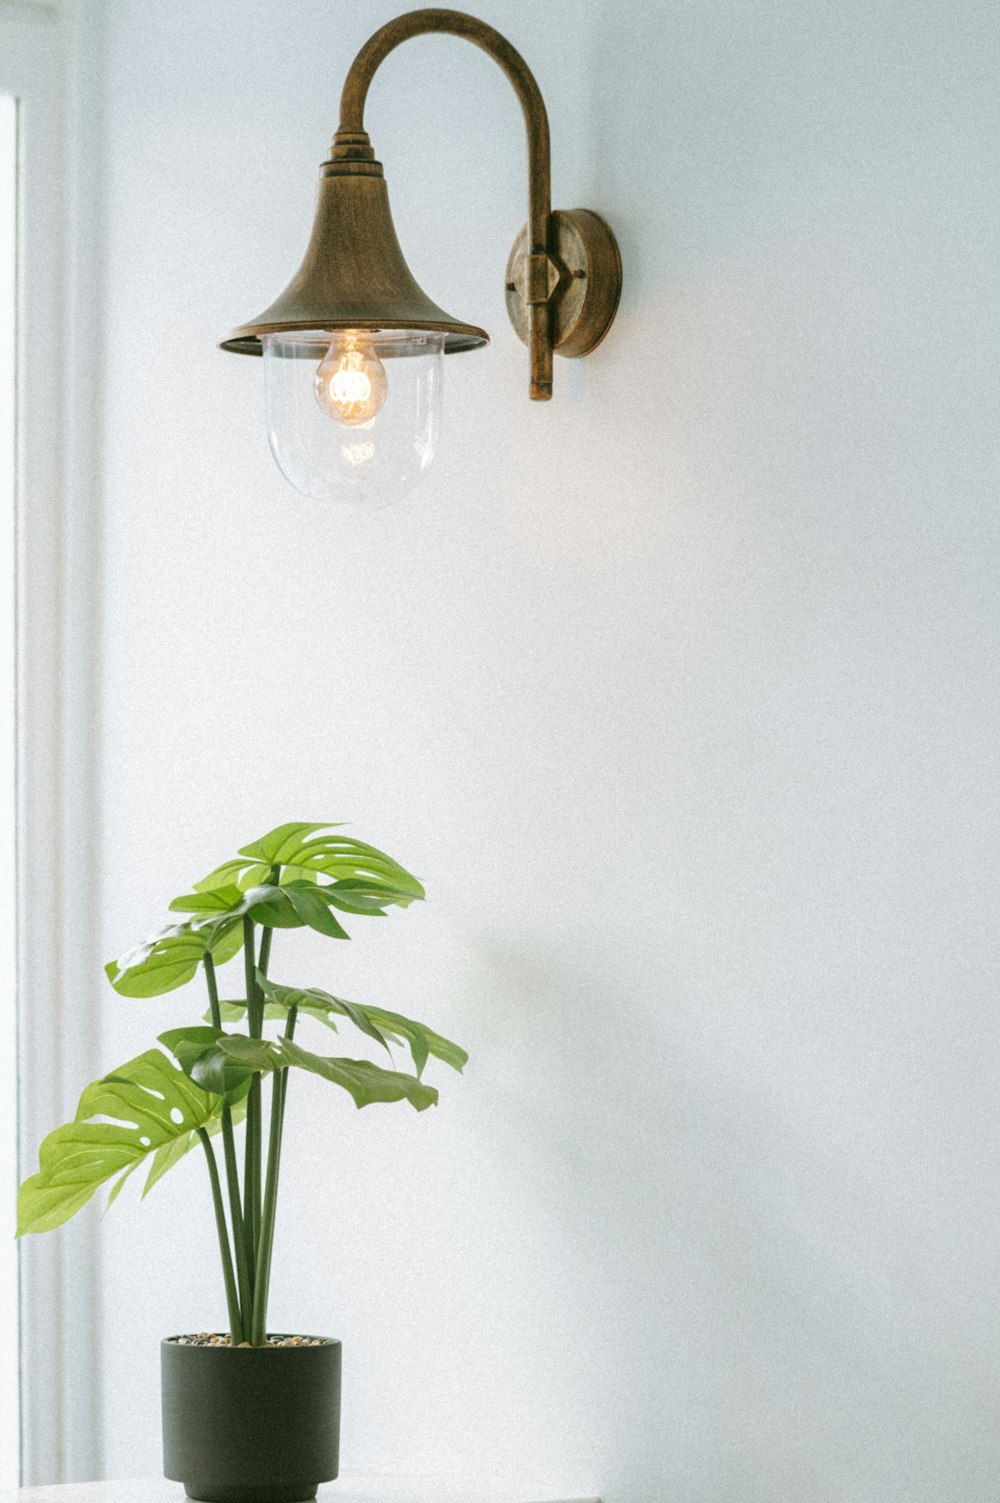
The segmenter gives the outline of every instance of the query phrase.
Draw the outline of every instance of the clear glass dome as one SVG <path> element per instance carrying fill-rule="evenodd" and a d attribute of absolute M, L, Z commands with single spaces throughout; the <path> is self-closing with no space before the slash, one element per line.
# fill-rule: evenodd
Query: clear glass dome
<path fill-rule="evenodd" d="M 263 335 L 268 440 L 275 460 L 290 483 L 310 499 L 376 510 L 401 498 L 418 482 L 433 460 L 440 428 L 444 335 L 417 331 L 309 331 Z"/>

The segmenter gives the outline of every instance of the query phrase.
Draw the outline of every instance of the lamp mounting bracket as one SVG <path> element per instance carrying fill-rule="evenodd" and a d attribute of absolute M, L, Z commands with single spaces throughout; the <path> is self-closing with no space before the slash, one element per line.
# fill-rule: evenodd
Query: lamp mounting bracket
<path fill-rule="evenodd" d="M 349 71 L 342 91 L 340 123 L 325 174 L 382 175 L 364 129 L 364 109 L 373 74 L 389 54 L 404 41 L 423 34 L 446 34 L 464 38 L 490 55 L 507 75 L 521 104 L 527 137 L 528 219 L 511 252 L 506 275 L 506 308 L 516 331 L 528 346 L 530 358 L 530 397 L 537 401 L 552 397 L 552 350 L 568 356 L 586 355 L 601 340 L 615 316 L 621 288 L 621 262 L 614 236 L 601 217 L 589 210 L 552 211 L 550 134 L 546 109 L 537 82 L 521 55 L 497 30 L 473 16 L 452 9 L 426 8 L 409 12 L 382 26 L 359 51 Z"/>

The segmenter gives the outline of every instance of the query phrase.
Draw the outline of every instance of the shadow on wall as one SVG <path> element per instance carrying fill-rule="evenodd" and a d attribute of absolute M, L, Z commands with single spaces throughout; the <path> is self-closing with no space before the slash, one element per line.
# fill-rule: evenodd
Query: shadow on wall
<path fill-rule="evenodd" d="M 489 938 L 473 945 L 467 995 L 480 1000 L 477 1085 L 489 1102 L 478 1120 L 494 1157 L 494 1179 L 482 1188 L 495 1229 L 495 1265 L 484 1270 L 484 1306 L 502 1304 L 502 1346 L 512 1368 L 543 1365 L 552 1349 L 552 1412 L 536 1417 L 540 1443 L 611 1503 L 659 1497 L 686 1501 L 931 1497 L 927 1478 L 973 1477 L 969 1457 L 947 1453 L 956 1430 L 974 1439 L 979 1486 L 1000 1469 L 992 1388 L 984 1385 L 933 1275 L 905 1246 L 906 1207 L 888 1200 L 843 1102 L 803 1097 L 787 1087 L 799 1049 L 802 1078 L 816 1081 L 815 1049 L 792 1035 L 774 1038 L 775 1068 L 761 1051 L 759 1008 L 700 994 L 680 975 L 643 996 L 633 977 L 669 973 L 669 966 L 624 961 L 625 983 L 576 963 L 559 944 L 530 948 Z M 546 1330 L 519 1328 L 517 1282 L 526 1278 L 549 1312 Z"/>

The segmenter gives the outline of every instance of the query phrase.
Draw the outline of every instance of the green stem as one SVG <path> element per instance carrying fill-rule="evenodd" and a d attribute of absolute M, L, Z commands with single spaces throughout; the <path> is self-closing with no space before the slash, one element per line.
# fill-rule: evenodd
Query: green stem
<path fill-rule="evenodd" d="M 256 1254 L 260 1231 L 261 1211 L 261 1086 L 259 1074 L 253 1074 L 247 1098 L 243 1217 L 247 1246 L 248 1276 L 252 1286 L 255 1280 Z M 243 921 L 248 1031 L 251 1038 L 261 1039 L 263 1028 L 263 1009 L 255 971 L 254 922 L 245 915 Z"/>
<path fill-rule="evenodd" d="M 262 1037 L 263 1017 L 263 998 L 257 981 L 255 961 L 254 927 L 253 922 L 247 915 L 243 917 L 244 940 L 244 958 L 248 1024 L 251 1037 L 258 1038 Z"/>
<path fill-rule="evenodd" d="M 237 1159 L 230 1108 L 223 1109 L 222 1128 L 225 1163 L 239 1287 L 240 1301 L 244 1327 L 248 1329 L 252 1321 L 253 1311 L 253 1285 L 250 1270 L 247 1241 L 241 1204 Z"/>
<path fill-rule="evenodd" d="M 270 1268 L 270 1254 L 273 1243 L 274 1201 L 276 1197 L 284 1087 L 282 1083 L 284 1072 L 275 1074 L 272 1086 L 271 1126 L 269 1140 L 266 1195 L 263 1204 L 261 1197 L 261 1128 L 262 1108 L 260 1075 L 254 1075 L 248 1109 L 253 1109 L 255 1131 L 253 1217 L 250 1229 L 252 1242 L 249 1259 L 253 1287 L 252 1304 L 251 1340 L 257 1345 L 263 1345 L 266 1339 L 266 1307 Z M 253 925 L 244 918 L 244 954 L 247 971 L 247 1015 L 250 1036 L 260 1038 L 263 1031 L 264 1002 L 257 976 L 253 969 Z M 266 975 L 269 963 L 273 932 L 273 927 L 263 926 L 257 965 L 260 975 Z M 265 1239 L 262 1230 L 266 1213 L 267 1195 L 271 1197 L 270 1232 Z M 273 865 L 269 874 L 269 883 L 279 885 L 280 865 Z M 262 1269 L 262 1258 L 266 1249 L 266 1267 Z M 258 1289 L 262 1290 L 262 1301 L 258 1303 Z"/>
<path fill-rule="evenodd" d="M 249 1328 L 252 1318 L 252 1281 L 250 1275 L 247 1247 L 240 1196 L 240 1187 L 231 1109 L 226 1105 L 222 1112 L 221 1123 L 233 1245 L 235 1250 L 243 1328 Z M 214 961 L 210 953 L 205 953 L 204 964 L 213 1026 L 221 1030 L 222 1023 Z"/>
<path fill-rule="evenodd" d="M 210 1179 L 228 1305 L 231 1340 L 235 1346 L 244 1340 L 244 1334 L 230 1248 L 218 1171 L 214 1153 L 208 1133 L 202 1126 L 196 1129 L 206 1155 Z"/>
<path fill-rule="evenodd" d="M 260 974 L 266 976 L 269 962 L 271 946 L 273 935 L 273 928 L 267 926 L 263 931 L 260 946 L 258 966 Z"/>
<path fill-rule="evenodd" d="M 266 1183 L 264 1193 L 261 1230 L 256 1262 L 256 1272 L 254 1288 L 254 1316 L 250 1338 L 253 1345 L 262 1346 L 266 1341 L 266 1318 L 275 1228 L 283 1128 L 288 1080 L 288 1068 L 275 1072 L 273 1083 Z M 285 1036 L 289 1041 L 293 1038 L 298 1008 L 293 1006 L 289 1010 Z"/>
<path fill-rule="evenodd" d="M 212 1026 L 221 1031 L 222 1023 L 214 961 L 210 952 L 206 952 L 203 963 L 205 972 L 210 1005 L 210 1013 L 212 1021 Z"/>
<path fill-rule="evenodd" d="M 243 1218 L 246 1241 L 248 1276 L 252 1283 L 255 1277 L 255 1262 L 259 1220 L 259 1196 L 257 1181 L 260 1170 L 260 1134 L 261 1092 L 259 1075 L 254 1074 L 248 1092 L 244 1160 L 243 1199 Z"/>
<path fill-rule="evenodd" d="M 258 970 L 261 976 L 267 975 L 274 929 L 264 925 L 259 949 Z M 281 866 L 275 865 L 270 868 L 268 883 L 273 886 L 279 886 Z"/>

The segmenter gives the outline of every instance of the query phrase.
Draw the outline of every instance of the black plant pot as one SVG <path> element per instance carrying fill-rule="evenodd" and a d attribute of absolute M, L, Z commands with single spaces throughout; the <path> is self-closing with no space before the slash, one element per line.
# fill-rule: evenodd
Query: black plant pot
<path fill-rule="evenodd" d="M 318 1346 L 244 1348 L 181 1345 L 173 1338 L 161 1342 L 161 1383 L 164 1471 L 166 1478 L 182 1482 L 189 1498 L 207 1503 L 302 1503 L 315 1497 L 318 1485 L 338 1476 L 341 1373 L 341 1343 L 329 1340 Z"/>

